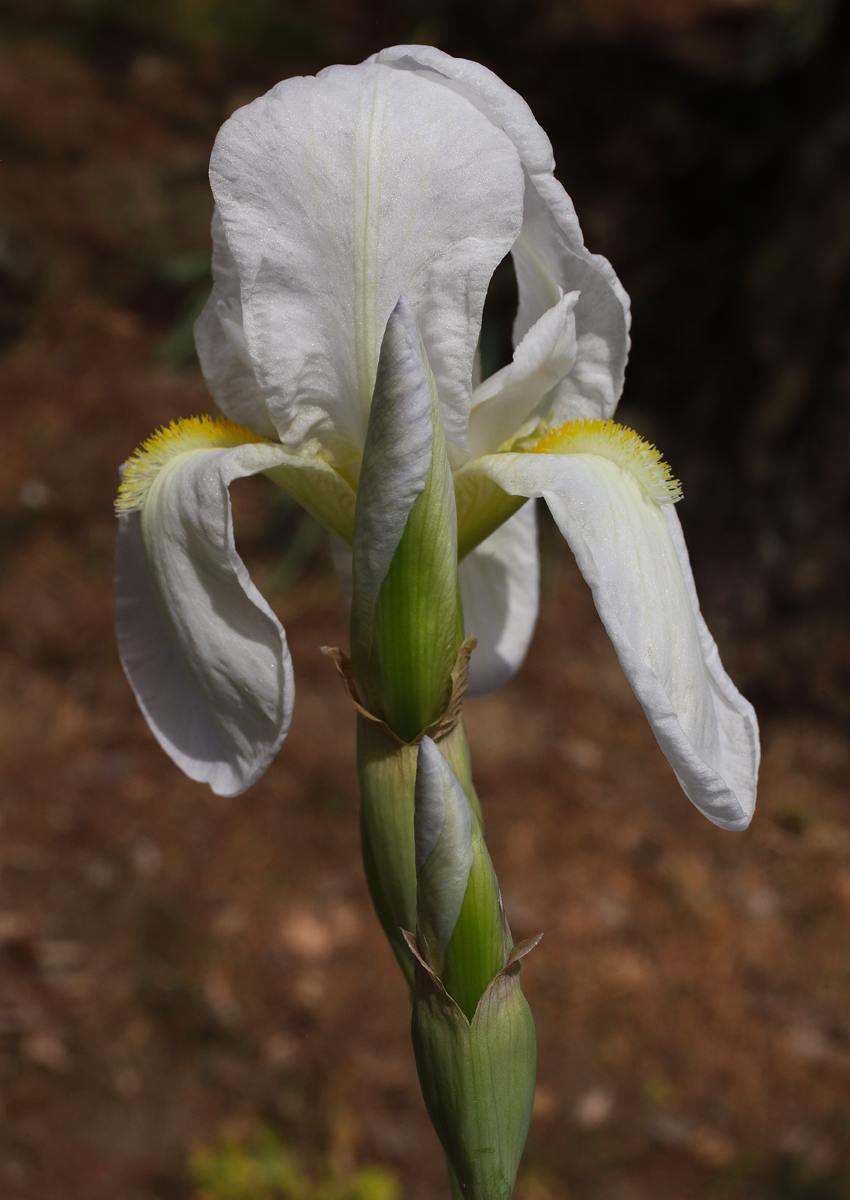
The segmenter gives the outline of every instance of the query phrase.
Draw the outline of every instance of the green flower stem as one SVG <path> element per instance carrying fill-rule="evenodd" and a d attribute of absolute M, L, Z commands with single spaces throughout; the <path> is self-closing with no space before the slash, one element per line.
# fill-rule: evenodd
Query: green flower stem
<path fill-rule="evenodd" d="M 536 1056 L 533 1021 L 519 986 L 519 965 L 504 918 L 496 877 L 484 842 L 481 810 L 472 784 L 468 746 L 459 715 L 472 639 L 466 644 L 458 574 L 457 506 L 438 393 L 412 311 L 402 296 L 390 316 L 383 339 L 359 478 L 352 537 L 351 662 L 331 651 L 358 711 L 357 758 L 361 797 L 361 837 L 364 868 L 376 912 L 412 992 L 414 1049 L 425 1101 L 448 1158 L 453 1195 L 478 1200 L 509 1200 L 526 1135 L 533 1097 Z M 520 505 L 500 489 L 467 487 L 464 493 L 468 549 Z"/>

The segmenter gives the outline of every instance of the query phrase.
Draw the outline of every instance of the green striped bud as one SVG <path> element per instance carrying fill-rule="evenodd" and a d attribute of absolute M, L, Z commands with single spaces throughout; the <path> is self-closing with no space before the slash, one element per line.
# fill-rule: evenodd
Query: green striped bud
<path fill-rule="evenodd" d="M 402 297 L 389 319 L 381 350 L 358 487 L 353 537 L 352 663 L 371 712 L 381 717 L 404 742 L 409 742 L 443 713 L 451 689 L 451 673 L 464 635 L 457 576 L 457 524 L 453 480 L 446 453 L 445 437 L 435 383 L 410 309 Z"/>
<path fill-rule="evenodd" d="M 420 742 L 415 789 L 414 831 L 417 892 L 417 935 L 423 956 L 467 1017 L 471 1019 L 482 993 L 507 960 L 510 936 L 502 911 L 497 880 L 477 816 L 473 815 L 463 787 L 433 741 L 427 736 Z"/>

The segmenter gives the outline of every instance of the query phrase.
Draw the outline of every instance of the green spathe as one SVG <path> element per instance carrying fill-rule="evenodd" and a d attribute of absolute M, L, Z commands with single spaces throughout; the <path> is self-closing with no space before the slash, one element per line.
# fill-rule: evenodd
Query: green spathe
<path fill-rule="evenodd" d="M 490 981 L 505 965 L 511 942 L 501 905 L 497 880 L 486 846 L 478 814 L 473 812 L 463 788 L 447 760 L 430 737 L 424 736 L 420 742 L 416 780 L 414 826 L 417 879 L 417 939 L 421 951 L 449 994 L 471 1020 L 479 1000 Z"/>
<path fill-rule="evenodd" d="M 520 987 L 520 959 L 537 943 L 535 938 L 514 948 L 507 963 L 486 988 L 470 1022 L 416 950 L 412 937 L 407 941 L 415 957 L 415 994 L 412 1024 L 412 1037 L 419 1078 L 427 1110 L 464 1196 L 472 1200 L 508 1200 L 512 1192 L 531 1117 L 536 1077 L 536 1039 L 532 1014 Z"/>
<path fill-rule="evenodd" d="M 504 967 L 512 946 L 511 935 L 502 909 L 498 881 L 487 849 L 480 822 L 473 818 L 472 827 L 473 862 L 459 915 L 451 939 L 446 948 L 441 976 L 443 984 L 468 1018 L 472 1018 L 481 996 L 495 975 Z"/>
<path fill-rule="evenodd" d="M 465 793 L 432 738 L 422 737 L 419 747 L 415 791 L 414 834 L 417 878 L 417 931 L 425 940 L 429 962 L 436 974 L 442 975 L 446 949 L 452 938 L 462 907 L 474 858 L 472 839 L 472 815 Z"/>
<path fill-rule="evenodd" d="M 383 340 L 365 444 L 354 519 L 353 549 L 352 657 L 354 669 L 371 711 L 382 717 L 403 742 L 411 742 L 443 712 L 449 697 L 451 673 L 464 635 L 457 577 L 457 523 L 453 479 L 447 456 L 439 399 L 411 311 L 402 297 L 390 317 Z"/>

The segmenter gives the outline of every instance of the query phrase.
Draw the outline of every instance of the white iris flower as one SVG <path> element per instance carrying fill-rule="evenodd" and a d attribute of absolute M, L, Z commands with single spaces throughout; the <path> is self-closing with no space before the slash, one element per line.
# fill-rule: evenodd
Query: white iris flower
<path fill-rule="evenodd" d="M 154 436 L 126 463 L 118 505 L 121 518 L 116 567 L 116 624 L 125 669 L 155 736 L 183 771 L 222 794 L 238 794 L 263 774 L 286 736 L 295 695 L 284 629 L 251 581 L 235 549 L 228 491 L 231 480 L 263 471 L 344 543 L 351 544 L 359 472 L 381 345 L 390 314 L 403 296 L 415 321 L 438 393 L 456 494 L 461 587 L 467 633 L 479 638 L 472 660 L 472 691 L 489 691 L 514 674 L 526 654 L 539 602 L 534 497 L 543 497 L 575 555 L 630 683 L 687 795 L 716 825 L 745 828 L 753 812 L 759 751 L 756 716 L 728 678 L 702 617 L 674 504 L 681 492 L 655 449 L 613 421 L 628 351 L 628 298 L 607 261 L 586 251 L 571 201 L 555 178 L 551 146 L 523 100 L 485 68 L 426 47 L 404 46 L 383 51 L 360 66 L 334 66 L 311 78 L 291 78 L 232 116 L 219 133 L 212 156 L 214 287 L 195 333 L 207 385 L 226 418 L 180 421 Z M 476 351 L 486 291 L 494 268 L 511 251 L 520 288 L 513 363 L 475 387 Z"/>

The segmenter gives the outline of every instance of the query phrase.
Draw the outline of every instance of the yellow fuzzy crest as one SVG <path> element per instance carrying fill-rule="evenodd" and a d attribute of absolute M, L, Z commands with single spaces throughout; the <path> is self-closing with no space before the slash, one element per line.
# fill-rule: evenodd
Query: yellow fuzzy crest
<path fill-rule="evenodd" d="M 529 450 L 534 453 L 571 454 L 591 454 L 609 459 L 633 476 L 650 498 L 658 504 L 675 502 L 682 498 L 682 489 L 656 447 L 643 439 L 634 431 L 615 422 L 590 419 L 578 419 L 548 430 Z"/>
<path fill-rule="evenodd" d="M 269 441 L 247 428 L 223 418 L 217 419 L 205 415 L 176 420 L 148 437 L 125 464 L 121 483 L 115 505 L 117 513 L 141 510 L 151 485 L 164 466 L 178 456 L 195 451 L 234 447 L 248 443 L 257 443 Z"/>

